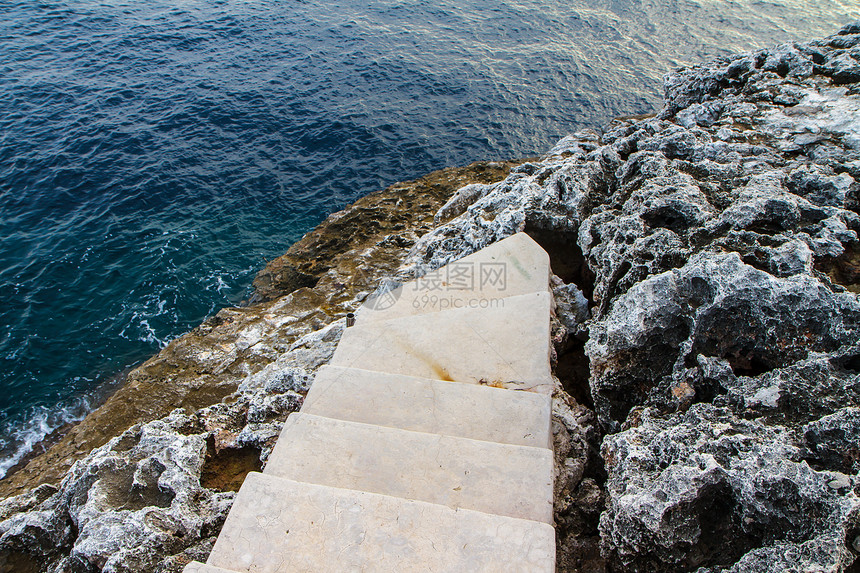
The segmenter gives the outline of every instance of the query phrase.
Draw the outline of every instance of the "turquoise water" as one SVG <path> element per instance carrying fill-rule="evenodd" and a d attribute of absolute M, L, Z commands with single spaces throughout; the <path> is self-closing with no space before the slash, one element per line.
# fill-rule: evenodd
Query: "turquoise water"
<path fill-rule="evenodd" d="M 855 2 L 821 1 L 444 1 L 187 1 L 155 2 L 0 2 L 0 352 L 0 475 L 46 433 L 92 408 L 110 377 L 141 361 L 221 307 L 241 302 L 256 271 L 329 213 L 375 189 L 440 168 L 479 160 L 539 154 L 565 133 L 621 115 L 648 112 L 660 104 L 660 77 L 672 67 L 735 51 L 828 34 L 860 12 Z"/>

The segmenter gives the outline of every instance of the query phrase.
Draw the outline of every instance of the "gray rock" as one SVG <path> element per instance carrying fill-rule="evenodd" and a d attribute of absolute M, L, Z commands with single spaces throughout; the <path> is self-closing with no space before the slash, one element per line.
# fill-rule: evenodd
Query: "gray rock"
<path fill-rule="evenodd" d="M 801 436 L 805 433 L 804 425 L 843 408 L 860 405 L 860 378 L 850 366 L 858 350 L 850 347 L 841 351 L 827 354 L 813 352 L 805 359 L 785 367 L 772 370 L 757 376 L 735 376 L 725 377 L 719 382 L 725 390 L 725 401 L 741 413 L 758 417 L 770 423 L 785 424 L 788 420 Z M 841 469 L 838 467 L 829 467 L 825 464 L 828 469 Z M 819 460 L 815 465 L 822 465 Z"/>
<path fill-rule="evenodd" d="M 561 234 L 576 234 L 581 220 L 585 218 L 596 202 L 605 198 L 612 175 L 620 162 L 619 155 L 610 149 L 595 150 L 587 154 L 582 150 L 591 147 L 590 134 L 586 133 L 587 140 L 569 138 L 564 145 L 565 153 L 550 156 L 539 164 L 528 163 L 515 168 L 507 179 L 492 186 L 488 192 L 452 221 L 438 227 L 417 241 L 398 274 L 398 279 L 405 281 L 481 249 L 491 243 L 524 230 L 543 231 Z"/>
<path fill-rule="evenodd" d="M 817 463 L 829 469 L 856 474 L 860 471 L 860 419 L 860 406 L 843 408 L 804 426 L 803 433 L 804 443 Z M 842 487 L 850 487 L 849 481 Z"/>
<path fill-rule="evenodd" d="M 553 156 L 559 156 L 575 154 L 586 154 L 600 147 L 600 134 L 596 131 L 592 129 L 584 129 L 564 137 L 560 140 L 546 153 L 542 159 L 545 160 Z"/>
<path fill-rule="evenodd" d="M 696 254 L 683 268 L 650 277 L 638 283 L 614 301 L 609 311 L 591 324 L 591 337 L 586 346 L 592 369 L 592 392 L 601 422 L 616 429 L 634 405 L 652 403 L 671 409 L 679 393 L 698 392 L 709 398 L 725 389 L 708 387 L 688 366 L 700 355 L 726 360 L 734 374 L 757 375 L 804 359 L 812 352 L 833 351 L 856 340 L 860 305 L 855 296 L 834 293 L 813 277 L 802 274 L 779 278 L 745 264 L 738 254 L 710 253 Z"/>
<path fill-rule="evenodd" d="M 461 214 L 472 204 L 477 200 L 485 195 L 491 189 L 491 185 L 481 184 L 470 184 L 459 189 L 452 198 L 439 209 L 434 218 L 436 224 L 449 220 Z"/>
<path fill-rule="evenodd" d="M 240 382 L 238 390 L 242 391 L 262 389 L 271 393 L 296 392 L 307 392 L 313 379 L 312 373 L 320 366 L 329 361 L 336 347 L 345 326 L 345 319 L 341 319 L 324 327 L 304 335 L 290 345 L 287 350 L 271 363 L 258 372 L 248 376 Z"/>
<path fill-rule="evenodd" d="M 297 391 L 307 390 L 316 368 L 327 361 L 343 329 L 342 320 L 298 339 L 274 365 L 248 378 L 231 400 L 188 414 L 178 409 L 165 418 L 133 427 L 75 464 L 58 488 L 49 486 L 0 502 L 0 568 L 23 555 L 36 559 L 48 570 L 60 572 L 102 572 L 181 571 L 188 558 L 205 559 L 233 501 L 233 492 L 247 471 L 262 468 L 288 414 L 300 408 L 303 398 Z M 245 452 L 251 452 L 257 463 L 245 467 L 249 460 Z"/>
<path fill-rule="evenodd" d="M 579 288 L 574 284 L 563 284 L 553 288 L 553 294 L 557 308 L 556 313 L 564 327 L 571 333 L 577 333 L 581 331 L 584 324 L 591 316 L 588 300 Z"/>
<path fill-rule="evenodd" d="M 686 412 L 664 417 L 649 409 L 635 411 L 624 430 L 605 439 L 603 453 L 610 476 L 607 485 L 610 502 L 599 523 L 605 551 L 626 571 L 676 571 L 680 570 L 721 571 L 770 571 L 781 563 L 805 570 L 841 570 L 855 558 L 845 541 L 855 531 L 860 501 L 855 494 L 841 495 L 828 484 L 833 480 L 830 472 L 816 472 L 800 459 L 800 452 L 785 429 L 735 417 L 730 411 L 707 404 L 695 404 Z"/>

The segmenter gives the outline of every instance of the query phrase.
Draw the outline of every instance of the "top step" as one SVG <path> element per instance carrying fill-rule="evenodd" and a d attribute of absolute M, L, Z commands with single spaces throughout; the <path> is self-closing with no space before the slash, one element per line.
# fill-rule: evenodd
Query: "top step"
<path fill-rule="evenodd" d="M 391 291 L 368 299 L 356 313 L 357 319 L 363 322 L 375 321 L 459 308 L 480 308 L 495 299 L 549 290 L 550 271 L 548 254 L 526 233 L 519 233 L 491 245 L 477 252 L 430 272 Z"/>
<path fill-rule="evenodd" d="M 550 316 L 552 295 L 546 291 L 499 299 L 487 308 L 464 308 L 380 321 L 360 322 L 345 330 L 331 360 L 330 365 L 433 379 L 484 385 L 552 394 L 553 386 L 550 364 Z"/>

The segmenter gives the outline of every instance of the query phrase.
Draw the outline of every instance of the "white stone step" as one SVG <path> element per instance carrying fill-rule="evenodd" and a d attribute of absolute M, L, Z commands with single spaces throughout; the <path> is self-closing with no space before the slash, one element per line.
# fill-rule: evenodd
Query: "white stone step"
<path fill-rule="evenodd" d="M 491 245 L 477 252 L 430 272 L 391 291 L 369 299 L 356 312 L 357 321 L 362 322 L 381 320 L 458 308 L 466 308 L 473 304 L 478 309 L 496 299 L 530 293 L 549 290 L 550 267 L 548 254 L 526 233 L 519 233 Z"/>
<path fill-rule="evenodd" d="M 182 573 L 238 573 L 238 572 L 204 564 L 194 561 L 185 566 Z"/>
<path fill-rule="evenodd" d="M 344 420 L 424 432 L 518 445 L 550 448 L 552 443 L 551 424 L 551 398 L 547 395 L 451 382 L 327 365 L 319 369 L 302 407 L 302 412 Z"/>
<path fill-rule="evenodd" d="M 471 572 L 553 572 L 555 565 L 555 537 L 553 528 L 545 523 L 491 515 L 469 510 L 454 510 L 445 506 L 369 493 L 308 484 L 251 472 L 240 490 L 207 564 L 243 572 L 267 573 L 412 572 L 456 573 Z"/>
<path fill-rule="evenodd" d="M 293 413 L 288 419 L 264 469 L 265 474 L 316 484 L 358 490 L 445 505 L 454 508 L 465 508 L 493 514 L 553 523 L 553 457 L 550 449 L 504 444 L 417 432 L 298 413 Z"/>
<path fill-rule="evenodd" d="M 551 295 L 546 291 L 498 299 L 496 305 L 483 309 L 458 309 L 381 321 L 359 323 L 345 330 L 331 361 L 332 365 L 443 380 L 481 384 L 499 387 L 528 390 L 550 394 L 553 387 L 550 370 L 550 318 Z"/>

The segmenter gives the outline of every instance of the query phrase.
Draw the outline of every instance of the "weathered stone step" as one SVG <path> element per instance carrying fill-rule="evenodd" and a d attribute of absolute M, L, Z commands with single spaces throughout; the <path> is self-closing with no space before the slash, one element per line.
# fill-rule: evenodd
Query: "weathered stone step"
<path fill-rule="evenodd" d="M 264 470 L 265 474 L 316 484 L 364 491 L 445 505 L 454 508 L 465 508 L 493 514 L 552 523 L 553 459 L 550 449 L 520 446 L 424 433 L 322 417 L 294 412 L 288 419 Z"/>
<path fill-rule="evenodd" d="M 267 573 L 342 572 L 427 572 L 444 573 L 517 571 L 552 573 L 555 566 L 555 531 L 549 524 L 506 517 L 382 495 L 303 483 L 251 472 L 241 488 L 207 564 L 243 572 Z"/>
<path fill-rule="evenodd" d="M 391 291 L 369 299 L 356 313 L 357 319 L 362 322 L 388 319 L 450 309 L 471 307 L 483 308 L 495 299 L 548 290 L 550 271 L 548 254 L 526 233 L 519 233 L 491 245 L 481 250 L 428 273 Z"/>
<path fill-rule="evenodd" d="M 338 419 L 423 432 L 517 445 L 550 448 L 551 444 L 551 400 L 548 395 L 508 390 L 484 386 L 451 382 L 327 365 L 319 369 L 302 407 L 302 412 Z"/>
<path fill-rule="evenodd" d="M 330 364 L 339 366 L 429 378 L 551 393 L 553 387 L 550 370 L 550 317 L 551 295 L 547 291 L 497 299 L 495 306 L 482 309 L 457 309 L 389 320 L 360 323 L 345 330 Z"/>
<path fill-rule="evenodd" d="M 184 567 L 183 573 L 238 573 L 238 572 L 193 561 Z"/>

